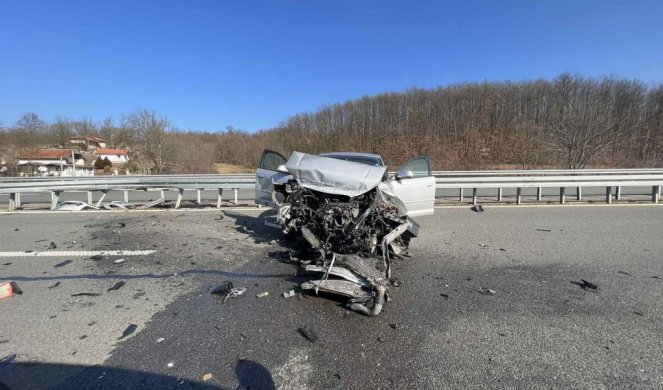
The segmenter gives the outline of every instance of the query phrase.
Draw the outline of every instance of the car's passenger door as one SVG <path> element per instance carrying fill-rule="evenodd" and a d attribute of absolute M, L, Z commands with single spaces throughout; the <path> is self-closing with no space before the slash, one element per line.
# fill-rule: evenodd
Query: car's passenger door
<path fill-rule="evenodd" d="M 261 158 L 259 167 L 256 172 L 255 201 L 258 204 L 273 206 L 272 195 L 273 184 L 272 179 L 275 175 L 279 174 L 278 167 L 286 163 L 286 159 L 282 155 L 277 152 L 269 150 L 264 150 Z"/>
<path fill-rule="evenodd" d="M 422 156 L 410 160 L 400 168 L 398 172 L 390 182 L 390 187 L 397 198 L 404 204 L 408 216 L 430 215 L 434 213 L 435 185 L 435 179 L 432 174 L 430 157 Z"/>

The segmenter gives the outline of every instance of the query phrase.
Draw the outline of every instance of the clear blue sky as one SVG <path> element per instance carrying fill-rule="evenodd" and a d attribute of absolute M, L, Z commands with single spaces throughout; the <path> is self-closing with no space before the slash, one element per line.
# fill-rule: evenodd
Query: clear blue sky
<path fill-rule="evenodd" d="M 50 122 L 57 115 L 79 118 L 86 116 L 98 121 L 110 114 L 115 117 L 139 108 L 150 108 L 166 115 L 181 129 L 218 130 L 230 125 L 251 131 L 271 127 L 295 113 L 314 110 L 322 106 L 382 92 L 471 81 L 549 78 L 566 71 L 587 76 L 614 75 L 656 83 L 663 81 L 663 1 L 465 1 L 291 1 L 153 1 L 141 0 L 51 1 L 3 0 L 0 4 L 0 122 L 6 126 L 14 124 L 23 112 L 34 111 Z"/>

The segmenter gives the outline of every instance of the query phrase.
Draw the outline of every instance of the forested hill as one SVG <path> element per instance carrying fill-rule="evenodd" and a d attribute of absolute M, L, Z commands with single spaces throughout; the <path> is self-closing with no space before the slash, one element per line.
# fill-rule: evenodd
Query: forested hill
<path fill-rule="evenodd" d="M 219 133 L 209 132 L 181 131 L 171 127 L 166 117 L 150 111 L 139 111 L 116 120 L 108 119 L 99 123 L 61 119 L 49 124 L 24 118 L 15 125 L 4 129 L 0 143 L 12 150 L 48 141 L 51 145 L 61 145 L 70 134 L 98 134 L 115 146 L 131 147 L 133 159 L 154 172 L 211 172 L 213 163 L 220 162 L 250 167 L 256 164 L 263 148 L 275 149 L 287 155 L 294 150 L 315 153 L 330 151 L 361 151 L 381 154 L 393 168 L 409 158 L 419 155 L 431 155 L 436 169 L 455 169 L 563 167 L 567 168 L 606 167 L 663 166 L 663 85 L 612 77 L 598 79 L 562 74 L 554 79 L 517 82 L 466 83 L 429 89 L 414 88 L 398 93 L 385 93 L 324 107 L 315 112 L 294 115 L 277 127 L 252 134 L 231 128 Z"/>
<path fill-rule="evenodd" d="M 401 93 L 387 93 L 322 108 L 316 112 L 292 116 L 280 126 L 256 135 L 263 143 L 284 151 L 303 150 L 315 153 L 332 150 L 356 150 L 380 153 L 394 165 L 410 157 L 425 154 L 433 156 L 436 169 L 466 168 L 473 169 L 507 164 L 528 167 L 552 166 L 581 168 L 587 165 L 604 166 L 660 166 L 663 158 L 663 85 L 648 85 L 640 81 L 615 78 L 591 79 L 564 74 L 550 81 L 467 83 L 430 89 L 411 89 Z"/>

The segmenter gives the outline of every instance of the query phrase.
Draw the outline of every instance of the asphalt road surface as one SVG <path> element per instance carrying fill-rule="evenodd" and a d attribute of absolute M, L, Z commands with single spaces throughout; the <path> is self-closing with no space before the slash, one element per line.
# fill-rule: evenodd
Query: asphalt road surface
<path fill-rule="evenodd" d="M 293 266 L 278 260 L 289 244 L 259 219 L 264 210 L 47 213 L 0 214 L 0 280 L 16 280 L 24 294 L 0 300 L 0 382 L 9 389 L 138 388 L 264 389 L 431 388 L 663 388 L 663 318 L 663 207 L 649 205 L 615 206 L 488 207 L 480 214 L 466 208 L 437 208 L 434 216 L 420 218 L 422 234 L 412 242 L 410 260 L 396 262 L 393 274 L 403 282 L 379 316 L 370 318 L 346 310 L 331 296 L 281 297 L 281 293 L 297 286 L 303 279 Z M 8 251 L 79 251 L 84 250 L 156 250 L 150 255 L 105 257 L 96 261 L 88 257 L 18 257 Z M 222 302 L 208 291 L 225 279 L 249 289 L 245 295 Z M 316 333 L 319 340 L 311 343 L 297 331 L 304 326 Z M 581 278 L 598 285 L 596 292 L 580 288 Z M 493 290 L 495 295 L 478 293 L 481 288 Z M 267 291 L 269 296 L 257 299 L 256 294 Z M 80 293 L 101 294 L 96 296 L 71 296 Z M 126 284 L 109 291 L 118 281 Z"/>

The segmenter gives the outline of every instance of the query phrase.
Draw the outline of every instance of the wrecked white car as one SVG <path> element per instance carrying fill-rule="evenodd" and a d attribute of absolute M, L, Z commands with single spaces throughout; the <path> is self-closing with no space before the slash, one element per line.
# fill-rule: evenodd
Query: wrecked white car
<path fill-rule="evenodd" d="M 378 315 L 388 295 L 389 287 L 398 282 L 391 275 L 391 260 L 407 255 L 410 239 L 418 234 L 419 226 L 411 217 L 432 214 L 435 194 L 435 180 L 432 175 L 430 157 L 419 157 L 409 161 L 391 178 L 380 156 L 358 153 L 330 153 L 319 156 L 296 152 L 287 160 L 275 151 L 265 151 L 262 156 L 256 179 L 256 203 L 277 207 L 277 221 L 285 235 L 301 235 L 318 256 L 300 262 L 306 271 L 322 274 L 321 278 L 303 283 L 301 288 L 338 294 L 349 298 L 347 305 L 349 309 L 368 315 Z"/>

